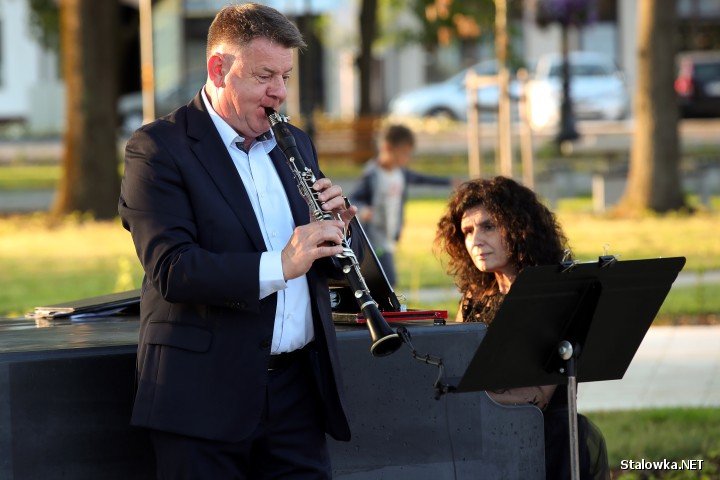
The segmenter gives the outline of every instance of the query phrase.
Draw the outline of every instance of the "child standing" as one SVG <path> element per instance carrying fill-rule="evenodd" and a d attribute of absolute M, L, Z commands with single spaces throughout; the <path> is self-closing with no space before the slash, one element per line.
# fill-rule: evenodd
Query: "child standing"
<path fill-rule="evenodd" d="M 358 218 L 363 224 L 370 241 L 390 284 L 394 286 L 396 282 L 396 273 L 394 263 L 394 251 L 402 229 L 404 217 L 404 208 L 408 195 L 407 185 L 418 184 L 445 186 L 453 185 L 453 181 L 449 178 L 421 174 L 407 168 L 415 149 L 415 137 L 410 129 L 402 125 L 392 125 L 385 129 L 379 143 L 377 156 L 366 164 L 362 177 L 351 197 L 353 203 L 359 207 Z"/>

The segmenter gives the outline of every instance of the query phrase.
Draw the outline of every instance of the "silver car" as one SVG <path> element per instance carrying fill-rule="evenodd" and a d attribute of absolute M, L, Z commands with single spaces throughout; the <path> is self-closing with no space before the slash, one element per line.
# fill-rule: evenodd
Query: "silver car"
<path fill-rule="evenodd" d="M 575 117 L 581 120 L 585 119 L 618 120 L 625 118 L 629 111 L 629 97 L 624 77 L 610 56 L 595 52 L 578 51 L 569 53 L 570 75 L 570 93 Z M 527 87 L 527 92 L 530 109 L 530 122 L 533 128 L 538 129 L 557 126 L 559 122 L 562 97 L 562 56 L 556 53 L 540 56 Z"/>
<path fill-rule="evenodd" d="M 467 95 L 465 87 L 465 81 L 468 71 L 473 69 L 477 75 L 497 75 L 497 62 L 493 60 L 485 60 L 465 69 L 446 80 L 402 93 L 393 98 L 389 105 L 389 114 L 395 116 L 426 117 L 444 117 L 454 120 L 466 121 L 467 117 Z M 478 89 L 478 102 L 482 109 L 492 110 L 497 109 L 498 101 L 498 87 L 494 85 Z M 510 85 L 511 94 L 517 94 L 516 82 L 512 81 Z"/>

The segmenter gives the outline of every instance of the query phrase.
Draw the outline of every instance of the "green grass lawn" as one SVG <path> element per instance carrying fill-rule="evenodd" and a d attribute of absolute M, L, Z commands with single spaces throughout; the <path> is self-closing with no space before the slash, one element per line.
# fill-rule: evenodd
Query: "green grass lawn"
<path fill-rule="evenodd" d="M 699 408 L 697 409 L 663 409 L 611 412 L 592 412 L 586 414 L 602 431 L 606 439 L 610 466 L 614 469 L 616 479 L 623 480 L 658 479 L 689 480 L 693 479 L 704 480 L 720 479 L 720 408 Z M 643 459 L 650 462 L 663 460 L 676 461 L 695 459 L 704 459 L 702 471 L 641 471 L 620 470 L 621 460 L 641 461 Z"/>
<path fill-rule="evenodd" d="M 0 314 L 21 314 L 38 305 L 59 302 L 139 287 L 142 275 L 129 234 L 120 225 L 119 221 L 96 222 L 73 218 L 57 224 L 50 224 L 46 216 L 38 214 L 0 218 Z M 684 256 L 688 259 L 684 270 L 698 272 L 720 269 L 720 243 L 717 239 L 717 227 L 720 223 L 720 213 L 704 213 L 691 216 L 649 217 L 638 220 L 614 220 L 561 207 L 558 214 L 579 260 L 593 260 L 607 248 L 609 253 L 621 255 L 620 260 L 661 257 Z M 433 251 L 435 227 L 444 207 L 443 199 L 423 199 L 409 201 L 406 227 L 398 247 L 397 264 L 399 279 L 397 291 L 405 296 L 411 308 L 429 306 L 422 298 L 421 288 L 438 287 L 447 290 L 451 298 L 454 291 L 452 280 L 445 272 L 442 261 Z M 720 310 L 720 285 L 699 285 L 672 289 L 660 313 L 663 318 L 717 314 Z M 456 308 L 454 300 L 442 305 L 454 315 Z"/>
<path fill-rule="evenodd" d="M 716 233 L 720 222 L 720 213 L 704 213 L 691 216 L 648 216 L 642 219 L 628 220 L 612 219 L 586 213 L 577 213 L 577 206 L 567 209 L 561 204 L 557 215 L 565 230 L 576 257 L 582 261 L 594 260 L 607 249 L 608 253 L 620 256 L 620 260 L 682 256 L 686 257 L 687 261 L 684 271 L 700 272 L 720 269 L 720 242 Z M 427 306 L 418 290 L 425 287 L 444 287 L 452 291 L 452 281 L 447 275 L 442 265 L 443 258 L 437 256 L 432 247 L 437 222 L 444 209 L 444 200 L 436 199 L 414 200 L 408 204 L 406 227 L 402 235 L 397 254 L 398 289 L 413 305 Z M 672 289 L 660 312 L 664 324 L 682 316 L 707 316 L 720 314 L 720 284 L 708 285 L 699 284 L 694 286 Z M 457 306 L 453 301 L 442 306 L 453 316 Z"/>
<path fill-rule="evenodd" d="M 30 311 L 33 307 L 138 288 L 142 277 L 142 271 L 137 260 L 130 236 L 121 226 L 119 222 L 97 222 L 71 218 L 61 223 L 51 224 L 45 215 L 35 215 L 0 218 L 0 315 L 20 315 Z"/>
<path fill-rule="evenodd" d="M 0 167 L 0 190 L 48 189 L 52 189 L 57 186 L 61 173 L 61 168 L 59 164 L 44 164 L 42 165 L 14 165 L 10 167 Z"/>

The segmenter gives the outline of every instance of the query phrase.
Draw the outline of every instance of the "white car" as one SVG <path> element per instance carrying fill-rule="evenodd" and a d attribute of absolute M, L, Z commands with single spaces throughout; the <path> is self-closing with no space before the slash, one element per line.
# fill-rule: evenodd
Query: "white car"
<path fill-rule="evenodd" d="M 629 110 L 629 97 L 624 76 L 610 56 L 595 52 L 582 52 L 569 53 L 570 75 L 570 94 L 575 118 L 580 120 L 587 119 L 618 120 L 625 118 Z M 562 99 L 562 58 L 560 54 L 553 53 L 540 57 L 527 87 L 527 93 L 530 110 L 530 123 L 534 129 L 558 126 L 560 118 L 560 110 Z"/>
<path fill-rule="evenodd" d="M 444 81 L 432 84 L 402 93 L 393 98 L 389 104 L 389 114 L 395 116 L 428 117 L 445 117 L 455 120 L 465 121 L 467 117 L 467 95 L 465 87 L 465 80 L 467 72 L 472 69 L 479 75 L 497 75 L 497 62 L 493 60 L 485 60 L 465 69 Z M 493 85 L 479 89 L 478 94 L 478 102 L 482 109 L 497 110 L 498 100 L 498 87 Z M 514 80 L 510 84 L 511 95 L 517 94 L 517 86 Z"/>
<path fill-rule="evenodd" d="M 142 92 L 137 91 L 126 94 L 120 97 L 118 101 L 118 113 L 120 117 L 120 125 L 121 133 L 128 135 L 141 126 L 143 121 L 143 115 Z M 156 118 L 167 114 L 179 107 L 189 102 L 200 89 L 203 83 L 183 85 L 162 94 L 156 95 L 155 102 L 155 108 Z"/>

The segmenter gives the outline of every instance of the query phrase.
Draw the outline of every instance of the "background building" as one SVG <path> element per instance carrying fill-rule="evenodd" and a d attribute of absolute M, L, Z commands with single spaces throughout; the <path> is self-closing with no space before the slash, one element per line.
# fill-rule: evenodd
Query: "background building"
<path fill-rule="evenodd" d="M 300 92 L 290 96 L 288 108 L 289 113 L 314 111 L 323 113 L 332 118 L 353 118 L 358 108 L 358 78 L 355 59 L 358 53 L 358 2 L 350 0 L 266 0 L 265 2 L 295 19 L 308 40 L 309 48 L 298 60 L 298 73 L 291 88 Z M 22 122 L 32 134 L 57 133 L 62 131 L 64 94 L 57 54 L 42 47 L 31 31 L 29 0 L 0 0 L 0 123 Z M 228 2 L 224 0 L 155 0 L 153 4 L 153 31 L 155 92 L 158 115 L 191 98 L 203 84 L 205 76 L 204 53 L 206 32 L 215 12 Z M 472 44 L 454 44 L 429 53 L 418 45 L 395 46 L 381 42 L 374 52 L 376 71 L 372 92 L 372 104 L 377 113 L 383 113 L 392 97 L 401 92 L 446 78 L 479 60 L 494 57 L 493 35 L 485 35 Z M 634 85 L 635 71 L 636 0 L 617 0 L 608 2 L 599 21 L 579 31 L 571 30 L 571 49 L 596 51 L 611 54 L 625 73 L 629 86 Z M 678 11 L 680 18 L 678 35 L 681 50 L 720 48 L 720 3 L 715 0 L 679 0 Z M 512 39 L 513 51 L 528 67 L 543 53 L 557 51 L 560 44 L 560 29 L 555 26 L 543 29 L 536 25 L 530 8 L 524 8 L 522 17 L 509 20 L 515 33 Z M 126 42 L 122 65 L 121 94 L 139 90 L 140 78 L 137 0 L 121 0 L 132 13 L 123 18 L 123 30 L 135 40 Z M 412 28 L 415 19 L 409 13 L 396 16 L 390 28 Z M 141 105 L 138 93 L 126 97 L 124 105 Z"/>

